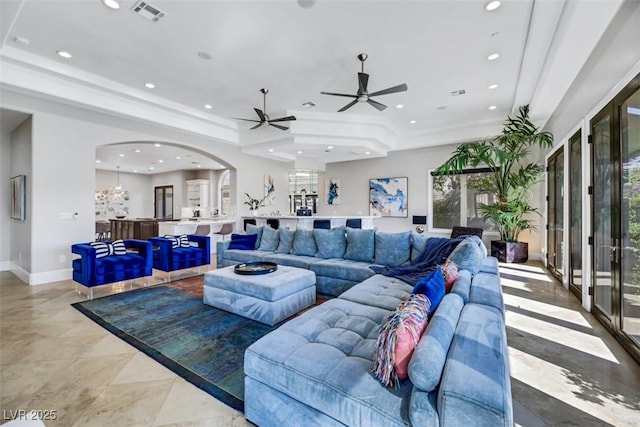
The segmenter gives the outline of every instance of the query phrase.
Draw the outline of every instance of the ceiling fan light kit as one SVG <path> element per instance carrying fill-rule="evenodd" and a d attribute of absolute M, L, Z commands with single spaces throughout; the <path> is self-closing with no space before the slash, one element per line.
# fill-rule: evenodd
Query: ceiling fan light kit
<path fill-rule="evenodd" d="M 365 53 L 360 53 L 357 57 L 361 64 L 361 72 L 358 72 L 358 89 L 356 94 L 349 94 L 330 92 L 321 92 L 321 94 L 335 96 L 339 96 L 353 98 L 353 100 L 337 111 L 342 112 L 352 107 L 359 102 L 365 102 L 377 109 L 377 110 L 382 111 L 387 108 L 387 106 L 370 98 L 377 96 L 401 92 L 407 91 L 408 87 L 405 83 L 371 93 L 368 92 L 368 86 L 369 74 L 364 73 L 364 63 L 369 56 Z"/>

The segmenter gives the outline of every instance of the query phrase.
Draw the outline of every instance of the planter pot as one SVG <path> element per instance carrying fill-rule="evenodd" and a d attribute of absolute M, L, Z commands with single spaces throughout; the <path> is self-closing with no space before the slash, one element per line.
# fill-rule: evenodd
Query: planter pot
<path fill-rule="evenodd" d="M 491 255 L 497 258 L 499 262 L 514 263 L 525 263 L 528 259 L 528 242 L 517 242 L 495 241 L 491 240 Z"/>

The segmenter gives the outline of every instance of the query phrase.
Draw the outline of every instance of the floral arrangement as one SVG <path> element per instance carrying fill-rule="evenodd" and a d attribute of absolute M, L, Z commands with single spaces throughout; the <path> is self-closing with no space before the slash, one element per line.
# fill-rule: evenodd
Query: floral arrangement
<path fill-rule="evenodd" d="M 248 205 L 250 210 L 256 210 L 260 208 L 265 206 L 264 203 L 265 198 L 261 199 L 254 199 L 247 193 L 244 194 L 247 196 L 248 200 L 243 203 L 247 205 Z"/>

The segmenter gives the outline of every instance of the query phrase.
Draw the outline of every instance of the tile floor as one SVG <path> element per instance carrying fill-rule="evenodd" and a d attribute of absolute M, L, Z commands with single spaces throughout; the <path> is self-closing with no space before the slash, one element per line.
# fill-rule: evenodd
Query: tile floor
<path fill-rule="evenodd" d="M 233 426 L 250 425 L 241 414 L 224 405 L 95 324 L 69 305 L 84 298 L 76 295 L 74 283 L 69 281 L 29 287 L 8 272 L 0 272 L 0 424 L 5 422 L 11 411 L 22 409 L 57 410 L 57 421 L 46 421 L 47 426 Z M 583 426 L 640 426 L 640 366 L 631 358 L 590 314 L 581 309 L 576 298 L 563 288 L 538 265 L 501 266 L 504 293 L 516 426 L 578 425 Z M 118 286 L 99 288 L 96 297 L 123 290 Z"/>

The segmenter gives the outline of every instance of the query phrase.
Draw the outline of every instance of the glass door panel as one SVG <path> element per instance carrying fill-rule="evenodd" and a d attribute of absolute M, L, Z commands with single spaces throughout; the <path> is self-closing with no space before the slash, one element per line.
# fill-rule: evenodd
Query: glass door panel
<path fill-rule="evenodd" d="M 564 210 L 564 150 L 562 147 L 548 159 L 547 167 L 548 169 L 548 187 L 547 191 L 548 201 L 548 221 L 547 244 L 548 266 L 549 270 L 556 276 L 561 279 L 563 274 L 564 262 L 563 252 Z"/>
<path fill-rule="evenodd" d="M 593 163 L 593 246 L 594 292 L 593 298 L 594 306 L 607 316 L 611 317 L 612 263 L 614 252 L 612 233 L 612 176 L 613 162 L 611 154 L 611 114 L 605 110 L 601 115 L 596 117 L 592 123 Z"/>
<path fill-rule="evenodd" d="M 621 327 L 628 337 L 636 343 L 640 345 L 640 90 L 638 90 L 623 103 L 620 110 L 620 132 L 622 169 L 622 210 L 621 214 L 622 262 L 621 287 L 622 306 Z"/>
<path fill-rule="evenodd" d="M 569 240 L 569 285 L 572 292 L 582 301 L 582 285 L 583 281 L 582 264 L 582 170 L 581 132 L 580 130 L 569 139 L 569 167 L 570 171 L 569 216 L 570 221 Z"/>

